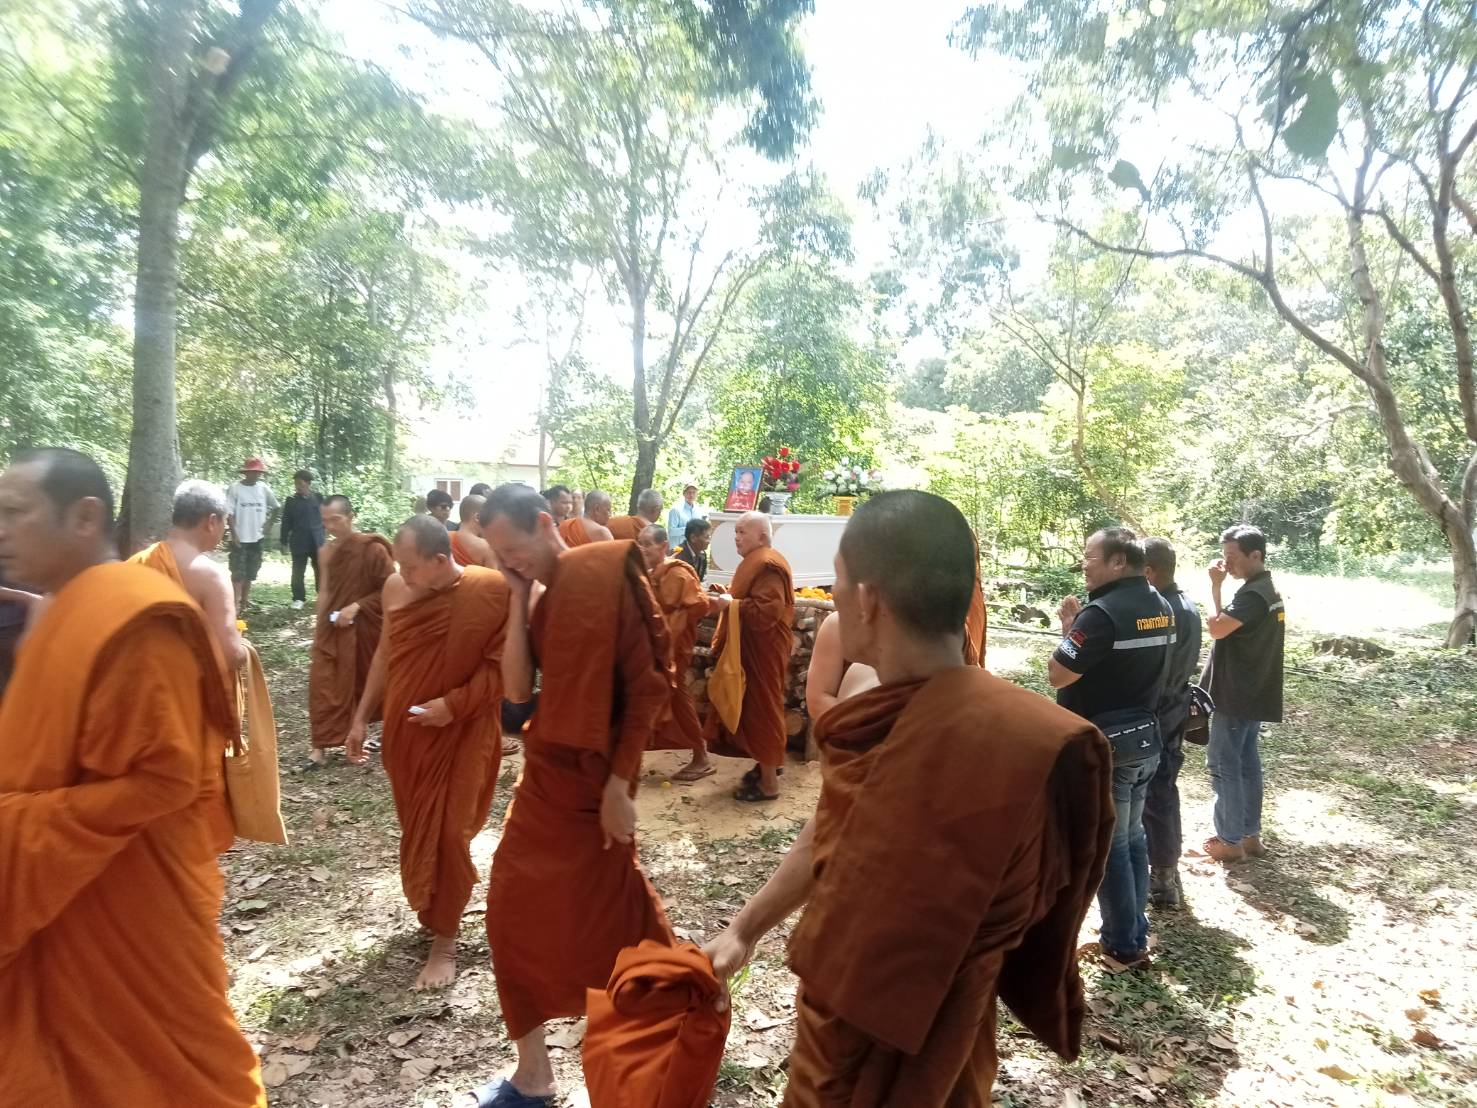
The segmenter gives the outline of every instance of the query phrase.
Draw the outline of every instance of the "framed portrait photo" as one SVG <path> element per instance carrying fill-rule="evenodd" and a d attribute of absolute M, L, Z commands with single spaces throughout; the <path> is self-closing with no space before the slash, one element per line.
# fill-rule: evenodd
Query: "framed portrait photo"
<path fill-rule="evenodd" d="M 754 510 L 758 502 L 760 485 L 762 477 L 762 466 L 740 466 L 733 469 L 731 476 L 729 490 L 724 509 L 729 512 L 742 512 Z"/>

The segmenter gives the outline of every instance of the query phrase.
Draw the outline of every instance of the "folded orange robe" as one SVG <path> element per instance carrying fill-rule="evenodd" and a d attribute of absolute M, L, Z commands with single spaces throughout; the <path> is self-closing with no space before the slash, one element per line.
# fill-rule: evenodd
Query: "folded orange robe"
<path fill-rule="evenodd" d="M 128 564 L 143 565 L 162 573 L 183 588 L 184 580 L 173 551 L 166 541 L 159 541 L 139 551 L 127 559 Z"/>
<path fill-rule="evenodd" d="M 659 899 L 639 867 L 635 844 L 605 846 L 599 815 L 605 785 L 612 775 L 630 781 L 633 796 L 643 752 L 672 691 L 666 632 L 636 549 L 632 544 L 596 543 L 561 553 L 552 581 L 534 609 L 530 630 L 534 655 L 543 675 L 538 706 L 524 740 L 525 763 L 491 868 L 486 921 L 501 1009 L 510 1037 L 518 1039 L 550 1019 L 585 1014 L 586 990 L 607 984 L 619 950 L 648 938 L 670 945 L 673 939 Z"/>
<path fill-rule="evenodd" d="M 400 867 L 403 893 L 422 924 L 437 936 L 455 936 L 477 877 L 469 844 L 488 819 L 500 761 L 501 652 L 507 624 L 509 591 L 500 572 L 469 566 L 451 587 L 388 613 L 383 758 L 401 828 Z M 441 729 L 409 721 L 408 708 L 444 697 L 454 720 Z"/>
<path fill-rule="evenodd" d="M 390 543 L 379 535 L 360 532 L 328 544 L 321 583 L 322 595 L 310 658 L 308 693 L 312 745 L 317 749 L 343 746 L 378 644 L 382 623 L 382 591 L 386 579 L 396 571 Z M 343 628 L 327 619 L 329 614 L 356 603 L 359 608 L 353 624 Z M 375 712 L 371 723 L 381 717 Z"/>
<path fill-rule="evenodd" d="M 630 515 L 612 517 L 606 526 L 616 540 L 636 541 L 641 533 L 646 527 L 651 525 L 650 521 L 638 516 Z"/>
<path fill-rule="evenodd" d="M 588 1026 L 583 1043 L 583 1069 L 591 1103 L 606 1108 L 707 1108 L 716 1082 L 731 1018 L 731 1009 L 716 1010 L 723 992 L 710 963 L 697 947 L 686 943 L 673 947 L 645 940 L 620 952 L 606 989 L 590 989 L 587 995 Z"/>
<path fill-rule="evenodd" d="M 786 677 L 794 644 L 793 630 L 794 598 L 791 570 L 786 558 L 769 547 L 749 553 L 736 570 L 730 589 L 732 596 L 743 604 L 740 622 L 741 657 L 746 683 L 738 730 L 730 734 L 714 710 L 707 717 L 704 737 L 711 752 L 727 756 L 751 758 L 765 767 L 782 765 L 786 745 L 785 712 Z M 720 657 L 727 644 L 727 613 L 720 617 L 713 645 L 714 657 Z"/>
<path fill-rule="evenodd" d="M 491 555 L 490 548 L 470 541 L 459 531 L 450 532 L 450 542 L 453 561 L 464 567 L 475 566 L 492 569 L 497 568 Z"/>
<path fill-rule="evenodd" d="M 669 710 L 663 713 L 650 744 L 653 749 L 700 749 L 703 743 L 701 722 L 687 687 L 687 677 L 700 623 L 708 612 L 708 602 L 696 570 L 687 563 L 670 558 L 651 573 L 652 587 L 667 628 L 673 668 L 673 687 Z"/>
<path fill-rule="evenodd" d="M 558 531 L 566 546 L 575 547 L 591 543 L 593 540 L 582 518 L 571 518 L 559 523 Z"/>
<path fill-rule="evenodd" d="M 234 725 L 205 620 L 180 587 L 160 573 L 116 562 L 88 569 L 62 588 L 23 642 L 0 718 L 0 1103 L 51 1108 L 150 1108 L 174 1104 L 216 1108 L 266 1106 L 255 1054 L 241 1034 L 227 1000 L 227 971 L 217 925 L 224 883 L 215 856 L 231 842 L 221 779 L 226 732 Z"/>
<path fill-rule="evenodd" d="M 824 785 L 814 821 L 815 886 L 789 942 L 789 963 L 800 979 L 797 1032 L 784 1104 L 796 1108 L 988 1108 L 995 1072 L 995 1002 L 998 995 L 1037 1039 L 1070 1061 L 1079 1051 L 1084 997 L 1075 959 L 1077 933 L 1103 873 L 1113 826 L 1111 754 L 1098 731 L 1043 698 L 974 668 L 961 665 L 924 681 L 882 686 L 841 703 L 818 722 Z"/>

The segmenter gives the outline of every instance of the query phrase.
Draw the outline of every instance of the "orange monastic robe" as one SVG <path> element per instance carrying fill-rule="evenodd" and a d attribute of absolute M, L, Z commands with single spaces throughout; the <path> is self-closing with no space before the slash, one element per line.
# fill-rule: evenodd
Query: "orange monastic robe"
<path fill-rule="evenodd" d="M 665 621 L 671 648 L 674 682 L 669 711 L 664 713 L 649 746 L 654 749 L 700 749 L 703 743 L 701 722 L 687 688 L 687 678 L 700 622 L 708 612 L 708 602 L 696 570 L 687 563 L 669 558 L 650 574 L 654 594 Z"/>
<path fill-rule="evenodd" d="M 641 533 L 646 527 L 651 525 L 650 521 L 636 515 L 627 515 L 612 518 L 606 526 L 616 540 L 636 541 Z"/>
<path fill-rule="evenodd" d="M 560 523 L 558 529 L 559 534 L 566 545 L 571 548 L 589 544 L 594 541 L 586 527 L 583 518 L 571 518 Z"/>
<path fill-rule="evenodd" d="M 224 882 L 215 857 L 231 843 L 222 786 L 222 758 L 232 721 L 209 632 L 197 607 L 167 575 L 116 562 L 87 569 L 60 590 L 24 640 L 0 718 L 0 1102 L 51 1108 L 144 1108 L 175 1104 L 214 1108 L 266 1106 L 255 1055 L 237 1025 L 227 1000 L 227 971 L 217 925 Z"/>
<path fill-rule="evenodd" d="M 997 995 L 1038 1039 L 1069 1061 L 1078 1055 L 1084 1001 L 1075 958 L 1078 931 L 1103 873 L 1114 822 L 1110 749 L 1097 730 L 1038 695 L 962 664 L 925 680 L 882 686 L 843 702 L 818 721 L 824 783 L 813 826 L 814 890 L 789 942 L 789 963 L 799 978 L 797 1033 L 784 1104 L 790 1108 L 988 1108 L 996 1068 L 995 1017 Z"/>
<path fill-rule="evenodd" d="M 635 845 L 606 844 L 599 814 L 605 785 L 612 775 L 629 781 L 633 795 L 642 757 L 660 713 L 671 699 L 666 632 L 637 549 L 629 543 L 596 543 L 561 553 L 553 577 L 533 612 L 530 629 L 534 656 L 543 676 L 539 701 L 524 742 L 525 764 L 491 868 L 486 921 L 498 993 L 509 1036 L 518 1039 L 550 1019 L 585 1014 L 586 990 L 607 985 L 619 951 L 649 938 L 668 945 L 674 941 L 659 899 L 639 867 Z"/>
<path fill-rule="evenodd" d="M 987 627 L 987 612 L 982 591 L 978 568 L 976 568 L 975 582 L 969 609 L 965 621 L 965 640 L 963 650 L 964 664 L 983 667 L 985 663 L 985 658 Z"/>
<path fill-rule="evenodd" d="M 485 823 L 492 803 L 500 757 L 501 654 L 509 606 L 508 586 L 499 572 L 471 566 L 449 587 L 388 613 L 383 758 L 401 827 L 400 866 L 403 892 L 422 925 L 440 937 L 455 935 L 477 877 L 469 844 Z M 454 719 L 441 729 L 410 721 L 409 707 L 444 697 Z"/>
<path fill-rule="evenodd" d="M 768 547 L 750 553 L 735 571 L 730 590 L 735 601 L 743 605 L 741 617 L 741 657 L 746 683 L 738 731 L 729 733 L 715 710 L 709 713 L 704 737 L 711 752 L 727 756 L 752 758 L 764 767 L 782 765 L 786 743 L 785 714 L 786 676 L 793 648 L 794 596 L 790 566 L 783 555 Z M 727 613 L 719 621 L 713 644 L 714 657 L 720 657 L 727 644 Z"/>
<path fill-rule="evenodd" d="M 312 745 L 317 749 L 343 746 L 379 641 L 382 622 L 382 593 L 385 580 L 396 571 L 390 543 L 378 534 L 359 532 L 328 544 L 310 663 L 308 690 Z M 353 603 L 359 606 L 353 625 L 341 627 L 327 617 Z"/>
<path fill-rule="evenodd" d="M 143 565 L 160 572 L 183 588 L 184 580 L 172 549 L 166 541 L 159 541 L 139 551 L 127 559 L 128 564 Z"/>
<path fill-rule="evenodd" d="M 483 568 L 496 569 L 495 559 L 491 555 L 490 549 L 477 549 L 476 544 L 467 541 L 460 531 L 449 532 L 452 558 L 457 564 L 463 566 L 479 566 Z"/>

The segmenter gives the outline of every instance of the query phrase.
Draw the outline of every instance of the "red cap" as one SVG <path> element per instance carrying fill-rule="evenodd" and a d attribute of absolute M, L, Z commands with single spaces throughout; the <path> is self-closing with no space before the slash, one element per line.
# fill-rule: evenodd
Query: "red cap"
<path fill-rule="evenodd" d="M 241 472 L 245 473 L 250 472 L 255 472 L 265 474 L 269 472 L 260 458 L 253 457 L 247 459 L 241 468 Z"/>

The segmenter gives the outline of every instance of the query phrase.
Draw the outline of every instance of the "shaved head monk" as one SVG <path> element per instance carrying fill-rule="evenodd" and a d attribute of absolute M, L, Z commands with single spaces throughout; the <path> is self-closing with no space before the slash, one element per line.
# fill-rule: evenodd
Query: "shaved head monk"
<path fill-rule="evenodd" d="M 587 988 L 604 988 L 620 950 L 649 938 L 669 945 L 674 941 L 659 900 L 638 866 L 634 793 L 643 753 L 671 696 L 668 636 L 634 544 L 597 543 L 566 550 L 541 497 L 523 485 L 505 485 L 492 492 L 481 519 L 510 584 L 512 597 L 503 667 L 507 694 L 515 702 L 530 698 L 535 667 L 543 673 L 539 702 L 524 740 L 525 766 L 492 865 L 488 895 L 487 928 L 502 1014 L 519 1056 L 512 1078 L 492 1082 L 460 1102 L 477 1105 L 554 1105 L 554 1076 L 544 1039 L 545 1021 L 584 1014 Z M 545 588 L 529 616 L 530 597 L 535 581 Z"/>
<path fill-rule="evenodd" d="M 234 674 L 246 657 L 246 648 L 239 631 L 233 591 L 227 571 L 207 555 L 223 541 L 229 508 L 225 494 L 218 486 L 201 480 L 187 480 L 175 490 L 170 531 L 165 539 L 135 554 L 129 561 L 159 570 L 176 582 L 200 607 L 229 674 Z"/>
<path fill-rule="evenodd" d="M 451 550 L 453 561 L 464 567 L 474 565 L 492 569 L 498 568 L 490 547 L 482 536 L 478 515 L 485 500 L 485 496 L 473 494 L 462 499 L 459 509 L 460 528 L 451 534 Z"/>
<path fill-rule="evenodd" d="M 347 496 L 333 495 L 321 504 L 320 513 L 327 541 L 320 551 L 320 579 L 316 605 L 316 621 L 310 662 L 308 692 L 312 748 L 309 757 L 311 764 L 322 765 L 328 749 L 344 746 L 368 678 L 382 628 L 382 593 L 386 580 L 396 571 L 390 542 L 379 535 L 356 530 L 353 505 Z M 371 721 L 380 719 L 376 710 Z"/>
<path fill-rule="evenodd" d="M 805 909 L 789 940 L 788 962 L 799 978 L 796 1037 L 789 1064 L 784 1106 L 988 1108 L 996 1068 L 995 1027 L 997 995 L 1038 1039 L 1069 1060 L 1078 1054 L 1084 1002 L 1075 956 L 1077 933 L 1103 872 L 1113 824 L 1110 750 L 1097 730 L 1042 697 L 962 663 L 960 646 L 974 578 L 969 531 L 957 508 L 940 498 L 917 491 L 894 491 L 867 500 L 848 523 L 836 560 L 835 600 L 844 655 L 875 668 L 882 684 L 834 706 L 819 722 L 823 783 L 817 811 L 771 879 L 705 949 L 721 979 L 746 964 L 759 938 L 803 905 Z"/>
<path fill-rule="evenodd" d="M 0 1067 L 4 1103 L 42 1106 L 187 1104 L 207 1108 L 254 1108 L 266 1105 L 255 1054 L 238 1027 L 227 1000 L 227 972 L 217 923 L 224 883 L 216 859 L 234 837 L 222 785 L 226 735 L 235 724 L 202 612 L 178 583 L 149 568 L 117 562 L 112 542 L 113 498 L 104 474 L 92 460 L 71 450 L 21 451 L 0 478 L 0 572 L 54 595 L 20 646 L 17 668 L 0 712 Z"/>
<path fill-rule="evenodd" d="M 572 517 L 558 524 L 558 534 L 566 547 L 575 547 L 595 542 L 611 541 L 614 537 L 606 525 L 611 517 L 611 499 L 608 494 L 593 490 L 583 496 L 585 514 L 581 517 Z"/>
<path fill-rule="evenodd" d="M 672 781 L 689 784 L 717 772 L 708 756 L 702 733 L 702 726 L 687 688 L 687 677 L 700 623 L 712 607 L 695 569 L 687 563 L 668 556 L 669 536 L 663 527 L 653 524 L 642 530 L 637 541 L 659 607 L 665 620 L 671 647 L 674 678 L 670 710 L 663 715 L 651 744 L 653 749 L 685 749 L 693 752 L 689 763 L 672 776 Z"/>
<path fill-rule="evenodd" d="M 636 514 L 614 518 L 608 522 L 608 528 L 615 539 L 634 541 L 638 538 L 642 529 L 659 523 L 663 506 L 662 494 L 653 489 L 645 489 L 638 495 L 636 505 Z"/>
<path fill-rule="evenodd" d="M 566 485 L 556 484 L 544 490 L 541 494 L 549 506 L 550 514 L 557 526 L 575 515 L 575 497 L 573 493 Z"/>
<path fill-rule="evenodd" d="M 735 530 L 735 547 L 742 560 L 732 579 L 730 595 L 713 597 L 714 606 L 722 612 L 713 643 L 713 657 L 721 659 L 731 642 L 738 649 L 746 683 L 737 727 L 730 732 L 715 707 L 707 718 L 705 736 L 708 751 L 721 755 L 754 759 L 755 763 L 733 795 L 743 802 L 775 800 L 779 794 L 778 777 L 786 746 L 785 693 L 787 672 L 793 647 L 794 595 L 790 565 L 772 546 L 772 523 L 767 513 L 749 512 L 740 517 Z M 738 637 L 729 635 L 729 610 L 735 605 L 741 606 Z"/>
<path fill-rule="evenodd" d="M 400 869 L 405 898 L 433 939 L 414 988 L 441 987 L 454 980 L 457 932 L 477 876 L 469 844 L 485 823 L 491 806 L 500 758 L 501 655 L 509 611 L 509 588 L 500 572 L 480 567 L 461 567 L 451 558 L 450 535 L 435 517 L 417 515 L 400 526 L 393 548 L 400 571 L 386 579 L 382 595 L 383 631 L 347 743 L 349 761 L 363 763 L 366 725 L 378 709 L 384 709 L 383 758 L 401 828 Z"/>

